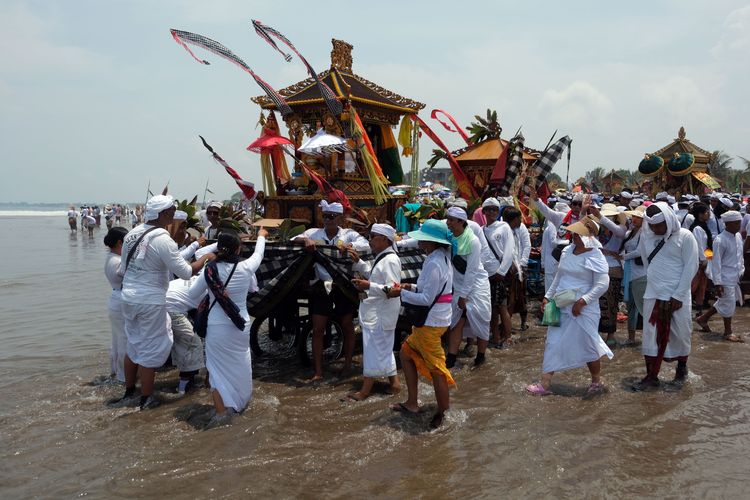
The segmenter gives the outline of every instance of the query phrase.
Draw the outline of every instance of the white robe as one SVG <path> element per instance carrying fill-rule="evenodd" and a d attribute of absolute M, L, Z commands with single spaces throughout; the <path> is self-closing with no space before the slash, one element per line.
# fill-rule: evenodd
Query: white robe
<path fill-rule="evenodd" d="M 560 309 L 560 325 L 556 327 L 552 326 L 548 328 L 542 369 L 543 373 L 562 371 L 581 367 L 606 355 L 611 359 L 614 355 L 598 333 L 600 316 L 599 299 L 607 290 L 609 285 L 608 265 L 601 251 L 595 248 L 578 255 L 572 253 L 576 245 L 570 245 L 563 250 L 556 275 L 545 296 L 549 301 L 556 293 L 568 290 L 576 290 L 576 300 L 583 298 L 587 305 L 583 307 L 579 316 L 573 316 L 572 311 L 573 303 Z"/>
<path fill-rule="evenodd" d="M 461 318 L 464 311 L 458 307 L 458 298 L 464 298 L 466 303 L 466 313 L 467 321 L 462 335 L 467 338 L 478 338 L 484 340 L 489 340 L 489 331 L 491 311 L 491 300 L 488 276 L 481 262 L 482 257 L 480 240 L 472 233 L 470 253 L 462 257 L 466 259 L 467 264 L 465 273 L 460 273 L 454 266 L 453 281 L 452 316 L 451 327 L 455 327 Z"/>
<path fill-rule="evenodd" d="M 735 312 L 737 298 L 743 297 L 738 283 L 744 273 L 743 244 L 740 234 L 732 234 L 725 230 L 716 237 L 713 242 L 713 257 L 710 264 L 714 285 L 723 287 L 723 295 L 716 300 L 714 307 L 722 318 L 731 318 Z"/>
<path fill-rule="evenodd" d="M 389 248 L 375 257 L 380 259 L 375 267 L 371 268 L 371 263 L 360 260 L 354 268 L 368 278 L 370 286 L 367 292 L 367 296 L 359 306 L 359 321 L 362 328 L 363 342 L 363 375 L 367 377 L 383 377 L 396 375 L 396 361 L 393 352 L 395 330 L 400 310 L 400 301 L 396 299 L 389 299 L 383 290 L 384 286 L 392 287 L 394 283 L 400 283 L 401 277 L 401 263 L 398 255 Z"/>
<path fill-rule="evenodd" d="M 122 279 L 117 273 L 120 264 L 121 256 L 115 253 L 109 251 L 105 265 L 105 274 L 112 289 L 108 303 L 108 316 L 110 321 L 111 331 L 110 363 L 111 367 L 111 373 L 115 374 L 117 380 L 125 382 L 124 367 L 124 359 L 127 352 L 127 337 L 125 331 L 125 322 L 121 308 L 121 293 Z"/>
<path fill-rule="evenodd" d="M 640 247 L 641 256 L 647 271 L 647 286 L 644 294 L 643 329 L 642 353 L 646 356 L 657 356 L 656 326 L 648 322 L 656 300 L 666 301 L 673 298 L 682 302 L 682 307 L 673 313 L 668 344 L 664 355 L 667 359 L 689 355 L 691 348 L 692 322 L 691 313 L 691 282 L 698 268 L 698 251 L 695 238 L 689 230 L 680 228 L 678 218 L 666 203 L 658 202 L 667 223 L 667 233 L 663 236 L 655 235 L 644 219 Z M 669 237 L 666 242 L 649 264 L 648 256 L 662 239 Z"/>
<path fill-rule="evenodd" d="M 206 367 L 209 371 L 212 390 L 217 390 L 226 406 L 239 412 L 245 409 L 252 397 L 252 373 L 251 354 L 249 344 L 249 332 L 251 324 L 246 305 L 247 295 L 255 279 L 255 274 L 262 260 L 265 247 L 265 238 L 259 236 L 253 255 L 244 261 L 239 262 L 231 279 L 225 289 L 230 298 L 239 307 L 239 313 L 245 320 L 245 327 L 241 330 L 237 328 L 218 303 L 209 312 L 205 342 L 206 358 Z M 190 298 L 194 301 L 209 289 L 202 272 L 191 286 L 189 292 Z M 234 264 L 222 261 L 218 266 L 220 280 L 225 284 Z M 208 290 L 209 300 L 213 303 L 214 295 Z"/>

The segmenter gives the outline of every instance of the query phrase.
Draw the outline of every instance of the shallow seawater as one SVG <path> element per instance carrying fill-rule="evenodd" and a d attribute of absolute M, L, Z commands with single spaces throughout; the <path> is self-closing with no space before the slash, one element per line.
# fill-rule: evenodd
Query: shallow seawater
<path fill-rule="evenodd" d="M 202 389 L 181 399 L 169 392 L 178 377 L 173 369 L 158 373 L 157 385 L 163 390 L 164 404 L 156 410 L 108 409 L 103 402 L 121 393 L 120 386 L 90 384 L 108 371 L 109 326 L 106 309 L 108 288 L 104 273 L 103 229 L 96 231 L 93 240 L 79 232 L 70 237 L 65 217 L 7 217 L 0 220 L 0 228 L 6 236 L 0 243 L 0 337 L 3 347 L 0 356 L 0 495 L 4 498 L 51 497 L 264 497 L 411 497 L 420 498 L 479 497 L 746 497 L 747 450 L 750 445 L 750 346 L 721 342 L 715 336 L 694 332 L 689 381 L 680 389 L 670 384 L 652 392 L 632 393 L 628 386 L 643 375 L 642 359 L 637 348 L 618 347 L 613 360 L 602 362 L 607 393 L 587 401 L 582 398 L 589 381 L 585 369 L 558 374 L 553 383 L 555 395 L 537 399 L 524 393 L 524 385 L 538 378 L 544 344 L 543 328 L 515 334 L 519 341 L 510 350 L 490 350 L 485 367 L 469 371 L 470 357 L 461 359 L 467 366 L 456 371 L 457 388 L 451 392 L 451 409 L 442 428 L 431 432 L 426 429 L 435 405 L 431 386 L 420 381 L 420 396 L 426 411 L 412 418 L 393 413 L 387 408 L 400 397 L 386 395 L 382 383 L 374 396 L 360 403 L 341 403 L 341 398 L 360 384 L 360 377 L 338 378 L 332 368 L 323 384 L 311 387 L 300 382 L 308 373 L 293 357 L 254 361 L 254 400 L 231 426 L 206 431 L 201 429 L 210 416 L 208 391 Z M 735 331 L 746 334 L 750 320 L 747 308 L 739 308 Z M 665 365 L 661 377 L 671 379 L 675 366 Z M 624 327 L 618 333 L 621 342 L 625 337 Z"/>

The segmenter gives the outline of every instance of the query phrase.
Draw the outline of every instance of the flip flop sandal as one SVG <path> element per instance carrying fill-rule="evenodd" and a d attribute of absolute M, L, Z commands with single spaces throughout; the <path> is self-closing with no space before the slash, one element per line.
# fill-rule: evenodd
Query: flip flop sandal
<path fill-rule="evenodd" d="M 531 394 L 541 396 L 551 395 L 552 392 L 544 388 L 543 384 L 537 382 L 526 386 L 525 390 Z"/>
<path fill-rule="evenodd" d="M 403 403 L 400 402 L 390 406 L 390 409 L 395 412 L 404 414 L 409 415 L 416 415 L 420 412 L 418 411 L 412 411 Z"/>
<path fill-rule="evenodd" d="M 590 397 L 599 394 L 603 392 L 605 387 L 603 383 L 599 382 L 593 382 L 595 383 L 591 383 L 586 392 L 585 397 Z"/>

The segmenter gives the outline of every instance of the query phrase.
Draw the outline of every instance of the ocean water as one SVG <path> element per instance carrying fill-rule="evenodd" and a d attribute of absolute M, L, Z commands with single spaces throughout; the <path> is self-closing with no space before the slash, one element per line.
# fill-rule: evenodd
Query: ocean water
<path fill-rule="evenodd" d="M 489 352 L 487 364 L 478 370 L 458 369 L 446 424 L 435 432 L 426 431 L 435 400 L 430 384 L 420 382 L 419 389 L 425 412 L 409 419 L 387 409 L 402 396 L 385 395 L 379 385 L 377 394 L 360 403 L 343 403 L 339 400 L 361 383 L 358 376 L 340 378 L 330 369 L 323 384 L 308 387 L 299 382 L 309 372 L 293 358 L 254 359 L 254 398 L 249 408 L 228 427 L 205 431 L 201 425 L 209 411 L 209 394 L 204 388 L 181 399 L 168 392 L 177 383 L 174 370 L 159 373 L 158 385 L 166 402 L 154 411 L 106 408 L 104 401 L 121 393 L 121 387 L 91 383 L 108 372 L 109 326 L 106 305 L 109 290 L 104 273 L 103 231 L 70 233 L 64 213 L 53 216 L 0 215 L 0 337 L 0 498 L 233 497 L 525 498 L 558 497 L 667 498 L 745 498 L 750 440 L 750 346 L 721 342 L 715 335 L 694 333 L 689 382 L 681 390 L 668 384 L 653 392 L 633 394 L 627 386 L 644 374 L 638 349 L 618 347 L 613 360 L 603 362 L 603 376 L 609 392 L 589 401 L 582 398 L 589 381 L 585 368 L 555 375 L 553 396 L 538 399 L 524 393 L 524 385 L 538 378 L 544 346 L 544 330 L 537 327 L 517 336 L 514 348 Z M 746 334 L 749 319 L 746 307 L 738 310 L 735 331 Z M 664 366 L 663 379 L 672 378 L 674 366 Z"/>

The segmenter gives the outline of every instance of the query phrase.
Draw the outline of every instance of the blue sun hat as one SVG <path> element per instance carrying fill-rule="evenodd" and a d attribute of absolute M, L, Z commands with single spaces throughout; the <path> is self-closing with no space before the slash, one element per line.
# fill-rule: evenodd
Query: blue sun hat
<path fill-rule="evenodd" d="M 446 245 L 450 245 L 449 235 L 449 231 L 445 222 L 443 221 L 432 219 L 427 219 L 421 226 L 419 230 L 409 232 L 408 236 L 419 241 L 428 241 Z"/>

